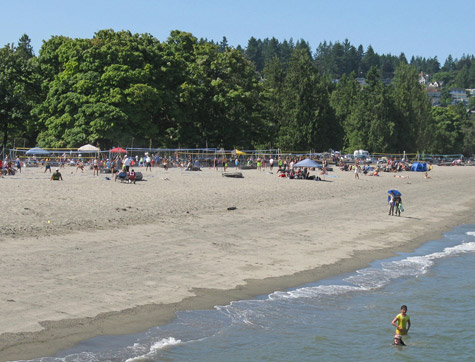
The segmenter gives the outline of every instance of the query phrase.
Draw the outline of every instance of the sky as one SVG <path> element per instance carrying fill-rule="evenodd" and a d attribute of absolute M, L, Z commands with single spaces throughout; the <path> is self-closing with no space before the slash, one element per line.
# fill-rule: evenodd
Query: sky
<path fill-rule="evenodd" d="M 398 55 L 403 51 L 409 61 L 412 56 L 437 57 L 442 66 L 449 54 L 455 59 L 460 59 L 464 54 L 475 55 L 475 1 L 471 0 L 453 3 L 446 0 L 286 0 L 101 0 L 0 0 L 0 46 L 16 42 L 25 33 L 31 38 L 35 54 L 39 53 L 42 43 L 55 35 L 62 35 L 74 38 L 92 38 L 95 32 L 103 29 L 128 30 L 134 33 L 148 33 L 165 42 L 172 30 L 180 30 L 192 33 L 195 37 L 218 41 L 226 37 L 229 45 L 246 47 L 249 39 L 253 37 L 260 39 L 275 37 L 280 41 L 291 38 L 295 41 L 302 39 L 308 42 L 313 52 L 321 42 L 342 42 L 347 38 L 353 46 L 363 45 L 365 51 L 370 44 L 378 54 Z"/>

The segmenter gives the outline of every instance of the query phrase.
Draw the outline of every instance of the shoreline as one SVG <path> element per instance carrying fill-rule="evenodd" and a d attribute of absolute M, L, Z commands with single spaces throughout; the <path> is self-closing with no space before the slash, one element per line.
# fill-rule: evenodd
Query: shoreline
<path fill-rule="evenodd" d="M 384 228 L 389 216 L 372 221 L 372 230 L 368 231 L 364 225 L 355 233 L 347 235 L 334 226 L 324 234 L 321 230 L 318 238 L 299 230 L 308 225 L 312 218 L 306 218 L 307 214 L 318 211 L 322 205 L 314 205 L 301 200 L 293 204 L 296 211 L 288 211 L 296 214 L 292 221 L 298 225 L 292 231 L 313 245 L 320 254 L 325 254 L 333 237 L 339 240 L 334 252 L 322 256 L 313 264 L 318 266 L 301 270 L 305 266 L 312 264 L 312 260 L 298 259 L 303 265 L 299 268 L 292 264 L 281 270 L 282 276 L 272 266 L 277 260 L 266 258 L 264 267 L 270 268 L 263 273 L 274 276 L 259 278 L 262 274 L 252 269 L 250 259 L 240 264 L 235 262 L 236 266 L 255 278 L 232 279 L 224 272 L 223 280 L 214 287 L 208 278 L 209 288 L 200 286 L 207 283 L 197 282 L 185 287 L 187 296 L 180 295 L 176 301 L 144 304 L 116 311 L 108 311 L 91 316 L 79 318 L 67 318 L 40 323 L 43 330 L 12 333 L 3 333 L 0 345 L 0 361 L 32 358 L 54 354 L 59 350 L 68 348 L 85 339 L 104 334 L 129 334 L 142 331 L 154 326 L 166 324 L 175 318 L 175 312 L 179 310 L 208 309 L 237 300 L 247 299 L 350 272 L 363 268 L 373 261 L 387 258 L 399 252 L 411 251 L 428 241 L 440 238 L 441 234 L 459 225 L 475 223 L 475 219 L 470 211 L 475 209 L 475 198 L 462 196 L 454 205 L 447 205 L 447 209 L 438 210 L 439 214 L 431 212 L 412 217 L 407 212 L 400 218 L 389 218 L 403 227 L 405 232 L 392 230 L 391 235 L 385 233 Z M 252 210 L 250 203 L 242 214 L 223 214 L 216 218 L 216 214 L 187 216 L 189 223 L 181 221 L 186 227 L 200 219 L 200 225 L 211 229 L 217 225 L 227 225 L 226 232 L 234 234 L 234 228 L 228 221 L 235 218 L 251 224 L 245 234 L 249 239 L 262 240 L 262 235 L 254 232 L 253 220 L 263 210 Z M 270 233 L 277 228 L 271 236 L 280 235 L 281 229 L 273 223 L 274 218 L 286 209 L 280 205 L 274 205 L 275 209 L 261 222 L 265 225 L 272 224 L 264 232 Z M 136 234 L 139 229 L 146 234 L 151 230 L 160 234 L 166 227 L 160 223 L 152 225 L 125 226 L 120 232 Z M 70 233 L 66 237 L 54 236 L 47 237 L 54 244 L 57 238 L 73 248 L 75 239 L 87 239 L 91 231 Z M 10 238 L 6 243 L 31 245 L 32 239 Z M 200 239 L 215 240 L 215 244 L 221 239 L 204 232 Z M 372 215 L 379 215 L 381 210 L 371 211 L 371 203 L 368 209 L 361 206 L 363 215 L 367 211 Z M 289 250 L 277 243 L 271 246 L 279 249 L 274 256 Z M 99 230 L 98 240 L 103 240 L 108 230 Z M 352 231 L 359 225 L 358 220 L 347 225 Z M 187 230 L 172 239 L 176 242 L 191 230 Z M 296 253 L 308 252 L 309 248 L 304 245 Z M 350 245 L 361 239 L 365 242 L 357 247 Z M 240 248 L 230 242 L 224 249 Z M 234 283 L 235 287 L 222 289 L 228 283 Z M 257 248 L 264 250 L 269 246 L 264 243 Z M 330 221 L 334 215 L 329 215 L 323 222 Z M 286 270 L 298 270 L 293 273 L 284 274 Z M 421 219 L 425 219 L 423 227 L 418 223 Z M 39 236 L 35 240 L 43 240 L 47 236 Z M 295 259 L 289 258 L 281 263 L 290 262 Z M 237 222 L 235 228 L 240 229 L 241 223 Z M 332 203 L 329 195 L 325 203 Z M 355 197 L 359 202 L 364 203 L 362 199 Z M 318 246 L 322 239 L 325 245 Z M 196 260 L 194 254 L 189 260 Z M 219 258 L 221 254 L 217 253 L 214 257 Z M 218 267 L 213 264 L 213 271 Z M 470 176 L 469 183 L 474 179 Z"/>

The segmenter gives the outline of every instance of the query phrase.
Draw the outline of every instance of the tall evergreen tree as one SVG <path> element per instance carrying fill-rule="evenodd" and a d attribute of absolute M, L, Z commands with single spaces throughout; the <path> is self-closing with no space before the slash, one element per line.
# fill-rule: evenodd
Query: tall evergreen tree
<path fill-rule="evenodd" d="M 283 117 L 280 128 L 279 139 L 279 146 L 284 149 L 290 150 L 327 149 L 332 146 L 330 140 L 332 125 L 335 119 L 333 111 L 329 104 L 329 94 L 318 72 L 313 65 L 308 49 L 295 49 L 290 62 L 284 86 L 285 97 L 283 100 Z"/>
<path fill-rule="evenodd" d="M 393 109 L 388 91 L 380 79 L 379 72 L 376 67 L 371 67 L 367 75 L 367 84 L 358 95 L 358 99 L 352 111 L 347 124 L 348 151 L 352 151 L 363 148 L 371 152 L 386 152 L 393 149 L 395 140 L 394 136 L 395 126 L 393 118 Z"/>
<path fill-rule="evenodd" d="M 430 113 L 430 102 L 424 87 L 419 84 L 417 70 L 409 65 L 402 64 L 397 68 L 393 82 L 394 87 L 393 98 L 397 113 L 396 128 L 396 133 L 398 140 L 398 146 L 400 151 L 417 149 L 424 150 L 430 141 L 427 134 L 429 125 Z"/>
<path fill-rule="evenodd" d="M 337 85 L 335 90 L 332 92 L 330 100 L 332 108 L 334 109 L 338 122 L 341 126 L 343 131 L 343 135 L 340 139 L 340 147 L 346 150 L 349 148 L 349 141 L 348 136 L 352 130 L 351 124 L 349 121 L 351 114 L 359 99 L 360 87 L 359 83 L 355 80 L 356 76 L 354 72 L 353 72 L 348 76 L 344 74 Z M 333 146 L 337 148 L 337 145 Z"/>

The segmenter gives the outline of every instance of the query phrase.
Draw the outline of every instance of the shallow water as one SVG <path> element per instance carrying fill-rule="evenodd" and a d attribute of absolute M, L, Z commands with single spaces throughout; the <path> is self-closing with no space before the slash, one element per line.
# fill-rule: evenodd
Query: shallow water
<path fill-rule="evenodd" d="M 475 225 L 464 225 L 446 233 L 442 239 L 427 243 L 412 253 L 405 253 L 393 258 L 375 262 L 368 268 L 283 292 L 276 292 L 253 300 L 239 301 L 207 311 L 187 311 L 178 313 L 176 320 L 165 326 L 153 328 L 144 333 L 117 337 L 100 337 L 84 341 L 73 349 L 63 351 L 55 358 L 41 358 L 32 361 L 50 362 L 65 361 L 123 361 L 134 362 L 157 361 L 316 361 L 475 361 L 475 272 Z M 391 346 L 394 329 L 390 322 L 399 312 L 401 304 L 407 304 L 412 323 L 410 334 L 404 338 L 407 347 Z"/>

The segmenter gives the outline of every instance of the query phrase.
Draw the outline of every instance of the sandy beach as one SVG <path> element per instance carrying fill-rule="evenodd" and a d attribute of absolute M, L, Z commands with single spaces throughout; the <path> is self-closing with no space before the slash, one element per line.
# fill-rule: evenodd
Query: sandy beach
<path fill-rule="evenodd" d="M 409 178 L 396 177 L 391 173 L 383 173 L 378 177 L 360 175 L 357 181 L 352 172 L 332 171 L 323 182 L 280 178 L 266 171 L 244 170 L 242 179 L 222 177 L 222 173 L 206 168 L 198 172 L 157 168 L 144 173 L 145 181 L 127 184 L 106 180 L 104 174 L 94 178 L 91 169 L 82 174 L 68 167 L 61 170 L 64 182 L 52 182 L 42 168 L 24 168 L 22 173 L 0 179 L 2 226 L 0 236 L 0 362 L 51 355 L 84 339 L 104 334 L 134 333 L 172 320 L 177 310 L 204 309 L 229 302 L 296 286 L 363 267 L 373 260 L 389 256 L 399 251 L 411 250 L 457 225 L 475 222 L 475 167 L 435 167 L 426 180 L 423 173 L 407 172 L 398 174 Z M 388 216 L 387 189 L 401 190 L 405 211 L 401 217 Z"/>

